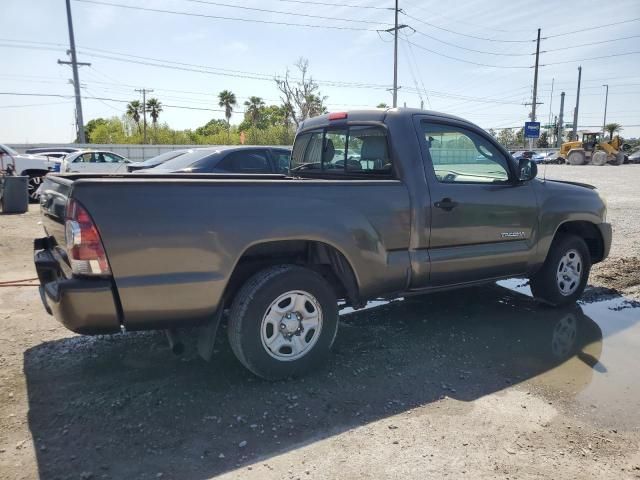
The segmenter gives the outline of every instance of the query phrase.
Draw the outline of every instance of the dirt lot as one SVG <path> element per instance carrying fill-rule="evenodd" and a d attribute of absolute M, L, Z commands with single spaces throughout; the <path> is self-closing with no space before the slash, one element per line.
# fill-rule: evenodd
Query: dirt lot
<path fill-rule="evenodd" d="M 640 478 L 640 384 L 636 370 L 640 357 L 639 259 L 640 255 L 640 166 L 608 167 L 548 167 L 545 176 L 596 183 L 608 198 L 615 238 L 611 259 L 594 270 L 592 286 L 579 306 L 561 310 L 542 308 L 529 299 L 525 280 L 505 281 L 497 285 L 401 301 L 342 316 L 333 356 L 327 366 L 305 378 L 277 383 L 262 382 L 245 371 L 234 358 L 224 336 L 220 334 L 213 363 L 206 364 L 191 354 L 178 358 L 169 354 L 161 333 L 84 337 L 72 335 L 44 312 L 35 288 L 0 288 L 0 479 L 176 479 L 201 480 L 214 477 L 259 479 L 432 478 Z M 36 208 L 24 215 L 0 217 L 0 281 L 34 276 L 31 260 L 31 239 L 40 233 Z"/>

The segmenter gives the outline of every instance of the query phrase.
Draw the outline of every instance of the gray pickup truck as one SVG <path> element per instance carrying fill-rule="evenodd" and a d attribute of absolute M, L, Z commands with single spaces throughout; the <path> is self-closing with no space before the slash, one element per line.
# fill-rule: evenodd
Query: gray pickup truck
<path fill-rule="evenodd" d="M 165 328 L 171 339 L 180 328 L 197 325 L 202 356 L 209 356 L 223 311 L 228 311 L 228 338 L 238 360 L 258 376 L 273 379 L 303 373 L 326 359 L 337 332 L 339 301 L 358 309 L 371 299 L 421 294 L 518 276 L 528 276 L 534 297 L 556 307 L 576 301 L 584 290 L 592 264 L 602 261 L 609 253 L 612 235 L 604 201 L 591 185 L 536 179 L 537 166 L 525 158 L 517 162 L 489 134 L 471 123 L 449 115 L 410 109 L 337 112 L 305 121 L 298 131 L 292 153 L 290 175 L 173 174 L 169 175 L 47 175 L 40 201 L 46 236 L 35 241 L 35 259 L 44 307 L 68 328 L 83 335 Z"/>

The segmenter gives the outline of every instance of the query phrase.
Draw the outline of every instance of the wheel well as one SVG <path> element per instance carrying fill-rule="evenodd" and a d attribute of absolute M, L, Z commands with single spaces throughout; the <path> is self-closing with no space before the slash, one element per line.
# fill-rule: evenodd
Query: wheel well
<path fill-rule="evenodd" d="M 31 170 L 26 170 L 22 172 L 21 173 L 22 176 L 43 176 L 50 172 L 47 170 L 43 170 L 29 169 Z"/>
<path fill-rule="evenodd" d="M 602 261 L 604 254 L 604 242 L 600 232 L 596 226 L 592 223 L 587 221 L 571 221 L 562 224 L 556 232 L 555 239 L 561 234 L 572 234 L 580 237 L 587 243 L 591 257 L 592 263 L 596 263 Z"/>
<path fill-rule="evenodd" d="M 249 278 L 259 271 L 274 265 L 293 264 L 303 266 L 317 272 L 325 278 L 334 289 L 338 298 L 344 299 L 352 305 L 356 306 L 360 303 L 357 283 L 355 275 L 351 266 L 343 254 L 333 247 L 323 242 L 300 240 L 265 242 L 251 247 L 243 253 L 232 274 L 225 291 L 225 305 L 229 305 L 233 300 L 234 295 Z"/>

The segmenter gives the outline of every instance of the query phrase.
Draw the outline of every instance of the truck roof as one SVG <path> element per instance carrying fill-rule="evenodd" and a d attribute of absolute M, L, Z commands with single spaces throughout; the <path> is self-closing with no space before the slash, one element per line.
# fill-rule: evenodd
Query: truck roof
<path fill-rule="evenodd" d="M 429 110 L 424 110 L 417 108 L 373 108 L 369 109 L 344 110 L 339 113 L 346 113 L 348 121 L 376 121 L 383 122 L 388 117 L 394 117 L 398 118 L 405 117 L 411 117 L 417 114 L 426 115 L 467 123 L 467 124 L 477 126 L 471 122 L 462 118 L 452 115 L 440 112 Z M 309 128 L 327 126 L 330 122 L 330 115 L 335 114 L 335 112 L 330 113 L 308 119 L 302 122 L 299 127 L 300 130 Z"/>

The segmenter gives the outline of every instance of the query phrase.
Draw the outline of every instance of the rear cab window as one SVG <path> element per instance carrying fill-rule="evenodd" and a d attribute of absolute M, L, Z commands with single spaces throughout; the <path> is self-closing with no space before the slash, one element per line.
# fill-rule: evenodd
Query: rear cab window
<path fill-rule="evenodd" d="M 295 176 L 323 176 L 327 177 L 346 176 L 357 178 L 393 178 L 393 166 L 388 144 L 386 131 L 382 126 L 360 125 L 351 125 L 347 126 L 319 128 L 299 134 L 296 138 L 293 149 L 291 160 L 291 174 Z"/>

